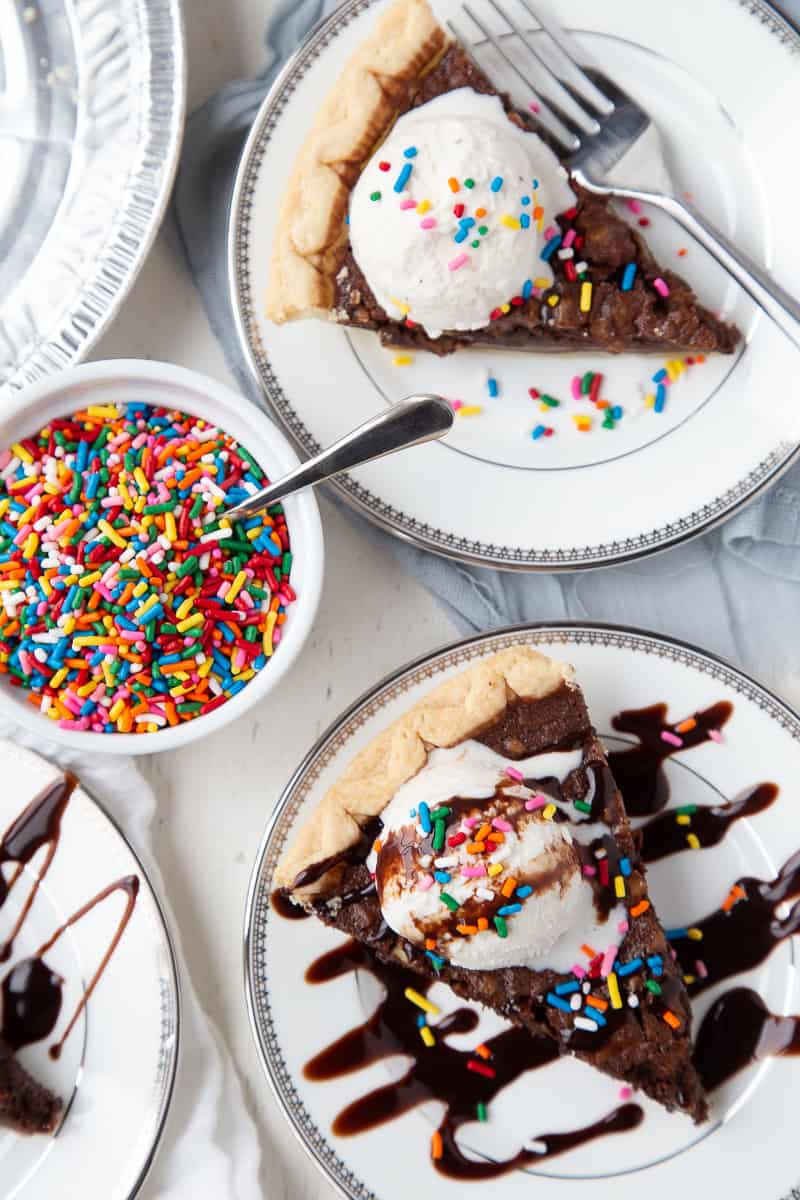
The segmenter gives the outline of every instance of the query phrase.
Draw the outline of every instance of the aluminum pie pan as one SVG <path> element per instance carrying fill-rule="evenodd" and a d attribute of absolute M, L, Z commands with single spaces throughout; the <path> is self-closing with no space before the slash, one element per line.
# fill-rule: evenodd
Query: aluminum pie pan
<path fill-rule="evenodd" d="M 18 0 L 0 11 L 0 135 L 4 164 L 0 182 L 0 403 L 28 384 L 85 357 L 117 313 L 161 225 L 177 167 L 185 118 L 186 67 L 181 0 Z"/>

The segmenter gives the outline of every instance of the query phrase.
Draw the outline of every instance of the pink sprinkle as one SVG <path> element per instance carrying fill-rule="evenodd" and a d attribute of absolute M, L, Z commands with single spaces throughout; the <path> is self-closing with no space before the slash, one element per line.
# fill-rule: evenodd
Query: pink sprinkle
<path fill-rule="evenodd" d="M 633 1095 L 633 1089 L 628 1086 L 623 1086 L 620 1090 L 619 1095 L 621 1099 L 626 1101 L 630 1099 Z"/>
<path fill-rule="evenodd" d="M 525 810 L 531 812 L 543 808 L 548 802 L 547 796 L 537 795 L 525 801 Z"/>
<path fill-rule="evenodd" d="M 88 717 L 84 717 L 75 721 L 64 719 L 59 720 L 58 725 L 60 728 L 69 730 L 84 731 L 89 728 L 90 722 Z"/>
<path fill-rule="evenodd" d="M 585 864 L 582 869 L 583 875 L 589 877 L 595 876 L 597 872 L 595 867 L 589 864 Z"/>
<path fill-rule="evenodd" d="M 453 272 L 459 269 L 469 262 L 469 255 L 462 253 L 448 263 L 448 269 Z"/>
<path fill-rule="evenodd" d="M 535 114 L 537 114 L 541 111 L 540 106 L 536 101 L 531 101 L 528 106 L 530 111 Z"/>
<path fill-rule="evenodd" d="M 560 233 L 559 229 L 552 225 L 549 225 L 545 230 L 543 235 L 545 241 L 549 241 Z"/>
<path fill-rule="evenodd" d="M 579 979 L 585 979 L 587 972 L 581 965 L 576 963 L 571 968 L 571 972 Z"/>
<path fill-rule="evenodd" d="M 505 819 L 496 816 L 491 823 L 493 828 L 503 832 L 513 832 L 513 825 Z"/>
<path fill-rule="evenodd" d="M 721 744 L 723 741 L 723 737 L 720 731 L 715 729 L 710 729 L 712 730 L 708 730 L 708 738 L 718 744 Z"/>
<path fill-rule="evenodd" d="M 661 740 L 675 747 L 683 747 L 683 740 L 672 732 L 665 730 L 660 733 Z"/>
<path fill-rule="evenodd" d="M 603 957 L 601 965 L 601 975 L 604 979 L 611 973 L 617 954 L 618 947 L 612 943 L 606 950 Z"/>
<path fill-rule="evenodd" d="M 653 288 L 664 298 L 668 297 L 670 294 L 670 290 L 668 285 L 660 276 L 653 280 Z"/>
<path fill-rule="evenodd" d="M 464 402 L 459 399 L 454 399 L 450 401 L 451 407 L 455 413 L 464 406 Z"/>
<path fill-rule="evenodd" d="M 476 824 L 478 819 L 475 817 L 468 817 L 463 819 L 463 825 L 469 830 L 473 829 Z"/>
<path fill-rule="evenodd" d="M 435 227 L 437 223 L 436 219 L 431 217 L 426 217 L 421 220 L 420 225 L 421 228 L 427 230 L 431 229 Z"/>
<path fill-rule="evenodd" d="M 420 878 L 418 886 L 421 891 L 426 891 L 430 889 L 434 882 L 433 876 L 426 874 Z"/>
<path fill-rule="evenodd" d="M 641 213 L 642 209 L 640 204 L 637 200 L 633 199 L 627 199 L 625 202 L 630 211 L 637 215 Z"/>
<path fill-rule="evenodd" d="M 505 774 L 512 779 L 522 783 L 524 776 L 517 768 L 511 767 L 507 767 L 505 770 Z"/>
<path fill-rule="evenodd" d="M 579 401 L 581 398 L 581 378 L 577 376 L 574 376 L 571 381 L 571 392 L 574 399 Z"/>
<path fill-rule="evenodd" d="M 629 930 L 629 922 L 626 920 L 621 920 L 618 925 L 618 932 L 625 935 Z"/>
<path fill-rule="evenodd" d="M 485 864 L 481 863 L 475 866 L 463 867 L 461 873 L 463 877 L 470 878 L 478 878 L 486 875 L 486 869 Z"/>
<path fill-rule="evenodd" d="M 696 960 L 695 965 L 697 975 L 702 979 L 706 979 L 708 976 L 708 970 L 705 964 L 702 960 Z"/>
<path fill-rule="evenodd" d="M 407 197 L 400 202 L 400 206 L 401 210 L 408 210 L 417 207 L 417 203 L 413 198 Z"/>
<path fill-rule="evenodd" d="M 575 239 L 576 235 L 576 231 L 574 228 L 570 228 L 564 236 L 562 242 L 562 248 L 569 248 Z"/>

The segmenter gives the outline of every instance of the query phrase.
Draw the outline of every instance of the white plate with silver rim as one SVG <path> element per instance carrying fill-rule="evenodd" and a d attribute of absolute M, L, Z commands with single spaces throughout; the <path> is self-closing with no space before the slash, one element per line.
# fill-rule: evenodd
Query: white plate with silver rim
<path fill-rule="evenodd" d="M 388 0 L 347 0 L 303 42 L 272 88 L 254 124 L 241 162 L 230 222 L 229 259 L 233 304 L 244 354 L 269 403 L 302 452 L 311 454 L 382 407 L 413 391 L 436 391 L 481 411 L 459 417 L 446 441 L 353 472 L 334 484 L 339 495 L 370 520 L 421 547 L 464 561 L 515 569 L 575 569 L 629 560 L 672 545 L 723 521 L 774 480 L 796 456 L 800 430 L 796 398 L 796 352 L 705 254 L 664 218 L 629 214 L 631 221 L 652 219 L 646 235 L 662 263 L 686 276 L 707 306 L 739 324 L 746 338 L 737 353 L 690 366 L 670 389 L 665 409 L 659 414 L 647 405 L 662 358 L 630 354 L 540 355 L 465 350 L 444 358 L 416 352 L 402 368 L 373 334 L 319 322 L 271 326 L 264 314 L 270 251 L 280 193 L 313 115 Z M 590 0 L 573 0 L 565 16 L 583 55 L 593 59 L 641 101 L 660 125 L 677 185 L 741 246 L 772 265 L 787 286 L 800 275 L 793 200 L 799 178 L 790 113 L 800 106 L 799 36 L 762 0 L 677 0 L 667 18 L 657 7 L 628 0 L 599 7 Z M 624 412 L 613 429 L 605 429 L 589 403 L 571 398 L 571 379 L 588 370 L 604 374 L 601 396 Z M 518 82 L 505 77 L 487 44 L 475 45 L 476 58 L 525 106 Z M 439 19 L 459 16 L 459 0 L 433 0 Z M 561 404 L 542 413 L 529 388 L 555 396 Z M 592 430 L 580 433 L 572 417 L 590 414 Z M 486 394 L 489 373 L 499 382 L 498 397 Z M 531 438 L 541 423 L 554 429 L 554 436 Z M 483 4 L 480 13 L 491 26 L 495 13 Z M 724 53 L 709 52 L 724 39 Z"/>
<path fill-rule="evenodd" d="M 800 889 L 798 878 L 759 920 L 776 935 L 767 952 L 751 954 L 760 926 L 745 927 L 753 907 L 730 919 L 738 969 L 725 970 L 705 918 L 725 904 L 737 879 L 774 880 L 800 845 L 800 818 L 795 801 L 795 782 L 800 761 L 800 717 L 756 682 L 710 654 L 649 633 L 597 625 L 521 626 L 455 644 L 406 666 L 356 702 L 310 751 L 282 795 L 262 841 L 252 879 L 246 918 L 246 983 L 252 1026 L 268 1079 L 297 1136 L 340 1193 L 354 1200 L 397 1200 L 409 1196 L 463 1197 L 465 1181 L 437 1172 L 430 1157 L 431 1136 L 442 1118 L 443 1105 L 433 1099 L 353 1137 L 332 1132 L 333 1123 L 349 1105 L 401 1078 L 411 1061 L 397 1054 L 312 1083 L 305 1068 L 310 1059 L 372 1017 L 382 998 L 369 972 L 359 969 L 311 986 L 304 977 L 310 965 L 344 941 L 316 920 L 288 920 L 272 905 L 272 873 L 287 840 L 357 751 L 436 683 L 481 657 L 521 640 L 574 664 L 594 721 L 609 751 L 627 752 L 638 739 L 614 724 L 615 714 L 664 703 L 668 726 L 719 704 L 724 715 L 712 722 L 722 735 L 686 749 L 659 740 L 669 795 L 657 817 L 659 837 L 683 828 L 672 809 L 711 806 L 759 791 L 759 813 L 728 821 L 715 845 L 704 834 L 706 814 L 693 816 L 703 847 L 662 855 L 648 849 L 650 892 L 667 929 L 706 928 L 705 944 L 673 935 L 677 947 L 708 958 L 708 980 L 693 997 L 696 1034 L 705 1014 L 735 989 L 750 988 L 775 1015 L 800 1012 L 795 943 L 786 932 L 799 915 L 786 916 Z M 524 1145 L 593 1124 L 626 1102 L 640 1106 L 643 1115 L 635 1129 L 593 1139 L 528 1167 L 468 1187 L 510 1200 L 535 1195 L 570 1200 L 599 1195 L 622 1200 L 670 1200 L 675 1194 L 707 1194 L 713 1187 L 731 1200 L 781 1200 L 800 1176 L 800 1160 L 784 1097 L 796 1088 L 800 1063 L 790 1058 L 764 1058 L 738 1071 L 711 1093 L 711 1120 L 700 1128 L 636 1095 L 620 1099 L 620 1085 L 573 1059 L 563 1059 L 519 1076 L 490 1103 L 487 1123 L 468 1122 L 458 1133 L 460 1148 L 471 1160 L 508 1160 Z M 447 1039 L 463 1052 L 497 1031 L 496 1017 L 489 1028 Z M 435 998 L 445 1014 L 465 1005 L 438 983 Z M 799 1041 L 797 1022 L 779 1028 Z M 653 845 L 655 825 L 644 842 Z"/>
<path fill-rule="evenodd" d="M 0 296 L 0 402 L 29 383 L 84 357 L 120 307 L 157 232 L 171 190 L 182 137 L 185 106 L 185 61 L 180 0 L 30 0 L 9 0 L 0 7 L 0 142 L 3 148 L 3 187 L 0 202 Z"/>
<path fill-rule="evenodd" d="M 139 1192 L 158 1147 L 170 1103 L 178 1060 L 179 996 L 173 949 L 161 909 L 140 862 L 118 828 L 79 785 L 68 799 L 53 841 L 39 847 L 9 891 L 0 911 L 0 937 L 6 942 L 29 896 L 35 892 L 33 904 L 16 938 L 3 970 L 4 980 L 19 964 L 36 957 L 69 918 L 114 883 L 136 880 L 119 886 L 73 924 L 40 956 L 47 968 L 62 979 L 58 1017 L 47 1035 L 20 1046 L 19 1062 L 64 1102 L 55 1135 L 22 1136 L 0 1128 L 1 1194 L 6 1199 L 23 1195 L 26 1200 L 49 1200 L 64 1193 L 128 1200 Z M 0 740 L 0 826 L 6 832 L 31 802 L 64 778 L 63 772 L 37 755 Z M 86 994 L 119 929 L 122 933 L 90 996 Z M 7 884 L 17 869 L 11 861 L 3 869 Z M 133 888 L 135 892 L 127 925 L 123 919 Z M 56 849 L 47 869 L 48 846 Z M 53 1046 L 61 1046 L 57 1059 L 50 1053 Z M 42 1011 L 38 998 L 32 1011 Z"/>

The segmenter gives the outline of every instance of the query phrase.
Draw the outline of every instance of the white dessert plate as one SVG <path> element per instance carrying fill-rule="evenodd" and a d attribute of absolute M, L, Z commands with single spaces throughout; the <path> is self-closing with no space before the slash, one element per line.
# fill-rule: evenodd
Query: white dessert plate
<path fill-rule="evenodd" d="M 5 943 L 40 873 L 44 877 L 2 972 L 5 979 L 19 962 L 36 955 L 70 917 L 117 881 L 136 879 L 137 883 L 116 888 L 69 928 L 42 957 L 47 967 L 63 980 L 60 1013 L 51 1033 L 19 1049 L 19 1062 L 63 1100 L 61 1121 L 54 1135 L 25 1136 L 0 1128 L 0 1192 L 5 1200 L 22 1195 L 27 1200 L 49 1200 L 61 1194 L 128 1200 L 138 1193 L 154 1157 L 163 1129 L 172 1093 L 178 1057 L 179 997 L 173 950 L 160 906 L 139 860 L 115 824 L 79 785 L 69 798 L 60 821 L 60 835 L 36 851 L 0 909 L 0 937 Z M 0 827 L 6 832 L 32 801 L 64 777 L 62 771 L 42 758 L 7 741 L 0 741 Z M 122 934 L 84 1007 L 78 1009 L 120 927 Z M 123 928 L 123 919 L 132 889 L 138 887 L 129 919 Z M 2 870 L 7 884 L 17 868 L 9 861 Z M 49 1049 L 63 1040 L 61 1055 L 54 1060 Z M 64 1034 L 75 1011 L 79 1017 L 65 1040 Z M 44 871 L 50 846 L 56 847 L 50 867 Z"/>
<path fill-rule="evenodd" d="M 731 706 L 729 716 L 710 720 L 722 737 L 679 749 L 655 736 L 669 790 L 667 806 L 645 838 L 684 829 L 668 810 L 691 805 L 713 806 L 759 789 L 761 811 L 729 822 L 716 845 L 704 834 L 706 814 L 693 817 L 703 849 L 679 848 L 648 866 L 651 895 L 673 939 L 722 907 L 739 878 L 773 881 L 800 847 L 800 814 L 795 797 L 800 756 L 800 718 L 759 684 L 710 654 L 652 634 L 598 625 L 521 626 L 455 644 L 406 666 L 361 698 L 328 730 L 297 769 L 269 822 L 254 869 L 246 917 L 246 983 L 252 1026 L 268 1080 L 296 1135 L 341 1194 L 353 1200 L 403 1200 L 410 1196 L 460 1197 L 471 1191 L 500 1200 L 585 1200 L 590 1194 L 622 1200 L 671 1200 L 676 1195 L 723 1194 L 727 1200 L 781 1200 L 800 1176 L 800 1158 L 785 1098 L 796 1091 L 800 1063 L 789 1057 L 765 1057 L 744 1067 L 711 1093 L 711 1119 L 700 1127 L 636 1094 L 622 1097 L 619 1083 L 568 1057 L 522 1074 L 490 1100 L 485 1124 L 471 1119 L 456 1134 L 461 1153 L 486 1170 L 487 1162 L 507 1160 L 532 1143 L 552 1150 L 528 1165 L 477 1183 L 440 1172 L 430 1158 L 431 1135 L 443 1119 L 444 1105 L 422 1089 L 417 1107 L 401 1111 L 421 1075 L 397 1041 L 386 1058 L 370 1053 L 382 1036 L 378 1017 L 365 1034 L 367 1065 L 355 1070 L 350 1051 L 331 1054 L 322 1081 L 310 1080 L 307 1062 L 375 1015 L 382 997 L 370 972 L 346 968 L 313 986 L 304 977 L 311 964 L 345 941 L 315 919 L 289 920 L 272 903 L 272 873 L 287 840 L 356 752 L 435 684 L 480 658 L 521 640 L 574 664 L 596 726 L 610 751 L 626 752 L 638 738 L 613 726 L 618 713 L 664 703 L 670 726 L 714 705 Z M 800 1013 L 795 944 L 788 933 L 799 914 L 787 915 L 800 889 L 797 860 L 784 873 L 784 897 L 753 920 L 750 900 L 724 918 L 729 974 L 713 931 L 702 941 L 675 942 L 703 964 L 709 983 L 693 998 L 695 1036 L 711 1006 L 719 1012 L 720 997 L 746 987 L 776 1016 Z M 382 1088 L 388 1112 L 394 1103 L 402 1114 L 355 1135 L 332 1132 L 334 1123 L 347 1107 Z M 623 1123 L 637 1105 L 636 1128 L 584 1139 L 557 1154 L 558 1136 L 585 1129 L 624 1109 Z M 474 1047 L 503 1027 L 485 1012 L 472 1032 L 440 1035 L 467 1060 Z M 800 1045 L 800 1021 L 767 1022 L 766 1042 Z M 429 993 L 446 1015 L 469 1007 L 439 983 Z M 414 1073 L 407 1089 L 391 1089 L 412 1065 Z M 737 1025 L 728 1050 L 746 1041 Z"/>
<path fill-rule="evenodd" d="M 386 405 L 413 391 L 436 391 L 478 412 L 459 416 L 446 441 L 359 469 L 333 484 L 339 495 L 370 520 L 421 547 L 459 560 L 512 569 L 578 569 L 636 558 L 692 537 L 728 517 L 772 482 L 796 456 L 800 434 L 796 352 L 701 249 L 659 214 L 627 214 L 632 221 L 652 220 L 645 234 L 663 265 L 683 273 L 709 308 L 738 323 L 746 338 L 736 353 L 690 366 L 670 388 L 663 412 L 647 406 L 663 356 L 462 351 L 442 359 L 420 351 L 401 367 L 373 334 L 317 321 L 271 326 L 264 314 L 271 245 L 281 191 L 313 115 L 388 0 L 347 0 L 309 35 L 286 66 L 261 108 L 243 155 L 231 213 L 229 255 L 232 295 L 243 352 L 270 406 L 303 453 L 311 454 Z M 800 269 L 794 200 L 800 178 L 791 113 L 800 107 L 799 35 L 762 0 L 675 0 L 668 10 L 627 0 L 599 6 L 591 0 L 575 0 L 562 12 L 586 61 L 593 60 L 647 107 L 664 135 L 676 188 L 690 193 L 699 207 L 743 248 L 773 266 L 777 277 L 796 292 Z M 603 374 L 601 396 L 624 413 L 610 430 L 588 401 L 572 399 L 571 380 L 589 370 Z M 505 74 L 487 43 L 473 46 L 492 78 L 527 108 L 519 81 Z M 433 0 L 436 14 L 470 28 L 457 0 Z M 479 0 L 482 19 L 499 31 L 498 19 L 486 0 Z M 530 388 L 561 400 L 543 413 Z M 592 430 L 580 433 L 572 417 L 591 415 Z M 538 425 L 553 428 L 554 436 L 531 437 Z M 488 375 L 497 380 L 499 396 L 488 396 Z M 516 18 L 531 26 L 521 6 Z"/>

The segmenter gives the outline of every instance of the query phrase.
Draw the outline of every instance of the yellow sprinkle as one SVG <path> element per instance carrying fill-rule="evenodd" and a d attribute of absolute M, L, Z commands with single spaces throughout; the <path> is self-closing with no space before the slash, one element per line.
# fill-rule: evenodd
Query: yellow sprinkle
<path fill-rule="evenodd" d="M 391 303 L 401 311 L 405 316 L 410 310 L 410 305 L 401 301 L 394 297 L 390 297 Z"/>
<path fill-rule="evenodd" d="M 46 598 L 49 598 L 52 594 L 53 589 L 50 583 L 44 575 L 42 575 L 39 580 L 39 585 Z"/>
<path fill-rule="evenodd" d="M 686 841 L 689 847 L 694 850 L 698 850 L 701 848 L 701 844 L 697 835 L 693 833 L 688 833 L 686 839 Z"/>
<path fill-rule="evenodd" d="M 43 490 L 48 494 L 51 495 L 59 495 L 62 489 L 58 484 L 54 483 L 46 482 Z"/>
<path fill-rule="evenodd" d="M 615 893 L 616 897 L 621 899 L 625 897 L 626 893 L 626 889 L 624 877 L 621 875 L 616 875 L 614 881 Z"/>
<path fill-rule="evenodd" d="M 103 535 L 116 546 L 123 549 L 127 546 L 126 542 L 116 530 L 104 519 L 98 520 L 98 528 Z"/>
<path fill-rule="evenodd" d="M 509 312 L 511 308 L 510 304 L 506 303 L 506 304 L 501 305 L 501 311 L 505 314 Z"/>
<path fill-rule="evenodd" d="M 145 602 L 135 613 L 136 618 L 140 620 L 154 607 L 159 603 L 158 596 L 152 593 Z"/>
<path fill-rule="evenodd" d="M 516 230 L 522 228 L 518 219 L 509 214 L 504 214 L 500 219 L 500 223 L 509 228 Z"/>
<path fill-rule="evenodd" d="M 108 639 L 107 635 L 83 635 L 75 638 L 73 642 L 73 648 L 79 648 L 93 646 L 99 646 L 107 643 Z"/>
<path fill-rule="evenodd" d="M 431 207 L 430 201 L 426 199 L 418 203 L 416 208 L 416 212 L 422 215 L 429 211 Z"/>
<path fill-rule="evenodd" d="M 138 598 L 147 592 L 148 586 L 146 580 L 142 579 L 135 586 L 132 593 L 135 598 Z"/>
<path fill-rule="evenodd" d="M 695 941 L 699 941 L 703 939 L 703 934 L 702 930 L 696 927 L 690 927 L 687 931 L 688 936 L 691 940 Z"/>
<path fill-rule="evenodd" d="M 655 395 L 649 392 L 645 397 L 645 403 L 646 407 L 650 408 L 654 408 L 655 404 Z"/>
<path fill-rule="evenodd" d="M 245 571 L 241 570 L 235 577 L 225 598 L 226 603 L 231 605 L 247 581 L 247 576 Z"/>
<path fill-rule="evenodd" d="M 685 985 L 690 986 L 696 982 L 696 976 L 689 974 L 684 974 L 683 979 Z"/>
<path fill-rule="evenodd" d="M 541 289 L 545 289 L 550 287 L 552 281 L 545 277 L 536 277 L 533 281 L 535 287 Z"/>
<path fill-rule="evenodd" d="M 117 485 L 118 494 L 119 494 L 123 501 L 123 505 L 126 510 L 132 509 L 133 503 L 125 483 L 120 479 Z"/>
<path fill-rule="evenodd" d="M 548 305 L 553 308 L 559 304 L 560 300 L 557 295 L 550 295 L 547 299 Z"/>
<path fill-rule="evenodd" d="M 13 453 L 18 459 L 27 464 L 31 464 L 34 460 L 33 457 L 27 449 L 19 443 L 14 443 L 11 448 Z"/>
<path fill-rule="evenodd" d="M 102 578 L 102 573 L 98 570 L 95 571 L 83 576 L 78 580 L 79 586 L 84 587 L 88 587 Z"/>
<path fill-rule="evenodd" d="M 502 864 L 498 863 L 492 863 L 488 868 L 488 875 L 491 877 L 495 877 L 503 872 L 503 868 Z"/>
<path fill-rule="evenodd" d="M 179 621 L 184 620 L 189 614 L 193 605 L 193 597 L 189 596 L 180 604 L 176 611 L 176 616 Z"/>
<path fill-rule="evenodd" d="M 591 282 L 586 281 L 582 283 L 580 295 L 580 311 L 585 313 L 590 311 L 592 302 L 592 294 L 593 286 Z"/>
<path fill-rule="evenodd" d="M 76 618 L 72 615 L 70 615 L 63 625 L 63 631 L 66 636 L 71 635 L 76 626 Z"/>
<path fill-rule="evenodd" d="M 611 1005 L 613 1009 L 622 1009 L 622 999 L 620 993 L 617 977 L 615 973 L 611 972 L 608 976 L 606 981 L 608 989 Z"/>
<path fill-rule="evenodd" d="M 35 532 L 31 532 L 28 536 L 23 546 L 23 556 L 26 558 L 31 558 L 35 553 L 39 543 L 39 537 Z"/>
<path fill-rule="evenodd" d="M 679 372 L 675 369 L 675 363 L 671 360 L 665 361 L 665 368 L 671 383 L 677 380 Z"/>
<path fill-rule="evenodd" d="M 27 487 L 33 486 L 40 481 L 34 477 L 26 477 L 23 479 L 14 482 L 19 484 L 21 491 L 25 491 Z"/>
<path fill-rule="evenodd" d="M 676 817 L 676 823 L 683 826 L 687 826 L 691 824 L 691 817 L 685 814 L 681 814 Z"/>
<path fill-rule="evenodd" d="M 268 657 L 272 655 L 274 650 L 273 641 L 273 633 L 278 614 L 274 612 L 269 612 L 267 616 L 262 642 L 264 654 Z"/>
<path fill-rule="evenodd" d="M 542 811 L 542 818 L 550 822 L 557 811 L 555 804 L 547 804 Z"/>
<path fill-rule="evenodd" d="M 420 1028 L 420 1036 L 426 1047 L 430 1048 L 434 1046 L 436 1041 L 435 1037 L 429 1026 L 425 1025 Z"/>
<path fill-rule="evenodd" d="M 177 529 L 175 519 L 172 512 L 168 512 L 164 515 L 165 525 L 165 533 L 170 542 L 174 542 L 177 538 Z"/>
<path fill-rule="evenodd" d="M 137 466 L 133 472 L 133 476 L 142 495 L 146 495 L 150 489 L 150 484 L 141 467 Z"/>
<path fill-rule="evenodd" d="M 182 634 L 204 623 L 204 617 L 202 613 L 196 613 L 196 614 L 177 623 L 177 631 Z"/>
<path fill-rule="evenodd" d="M 5 496 L 0 502 L 0 516 L 4 516 L 10 506 L 11 500 L 9 496 Z"/>
<path fill-rule="evenodd" d="M 111 419 L 119 417 L 119 411 L 116 405 L 94 405 L 88 407 L 86 411 L 91 417 L 107 418 Z"/>
<path fill-rule="evenodd" d="M 411 987 L 407 987 L 404 991 L 405 997 L 412 1003 L 418 1007 L 423 1011 L 431 1015 L 439 1015 L 440 1009 L 423 995 Z"/>
<path fill-rule="evenodd" d="M 578 431 L 585 432 L 590 431 L 592 427 L 592 418 L 584 415 L 573 415 L 573 421 Z"/>
<path fill-rule="evenodd" d="M 58 689 L 68 675 L 68 668 L 62 667 L 52 676 L 49 685 L 52 689 Z"/>
<path fill-rule="evenodd" d="M 462 405 L 458 410 L 457 415 L 462 416 L 469 416 L 481 414 L 484 409 L 479 405 Z"/>
<path fill-rule="evenodd" d="M 91 680 L 77 689 L 77 695 L 82 698 L 86 698 L 95 690 L 96 684 L 95 680 Z"/>
<path fill-rule="evenodd" d="M 213 659 L 207 658 L 205 662 L 198 667 L 197 673 L 200 678 L 205 678 L 211 671 L 213 664 Z"/>
<path fill-rule="evenodd" d="M 402 367 L 411 365 L 413 362 L 412 356 L 403 354 L 399 354 L 393 357 L 393 365 L 397 367 Z"/>

